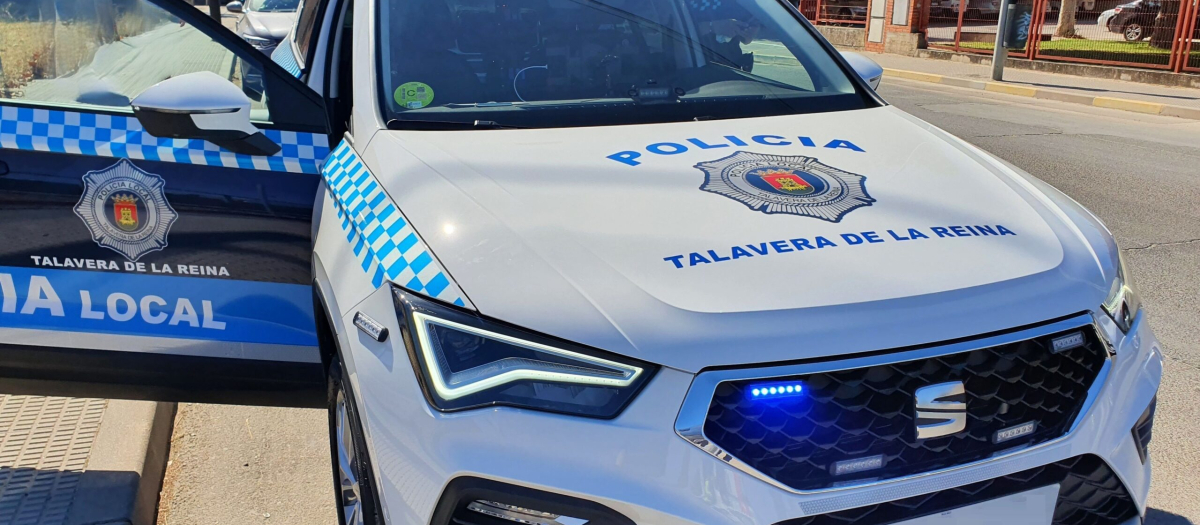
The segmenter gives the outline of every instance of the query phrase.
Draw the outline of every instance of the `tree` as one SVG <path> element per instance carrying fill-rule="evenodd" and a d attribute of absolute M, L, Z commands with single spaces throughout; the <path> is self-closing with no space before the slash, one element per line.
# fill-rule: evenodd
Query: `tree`
<path fill-rule="evenodd" d="M 1078 5 L 1078 0 L 1062 0 L 1058 20 L 1054 34 L 1055 37 L 1064 38 L 1073 38 L 1077 36 L 1075 28 L 1075 22 Z"/>
<path fill-rule="evenodd" d="M 1160 9 L 1154 21 L 1154 26 L 1150 36 L 1150 46 L 1162 49 L 1172 49 L 1175 38 L 1175 32 L 1181 6 L 1179 0 L 1163 0 L 1160 4 Z"/>

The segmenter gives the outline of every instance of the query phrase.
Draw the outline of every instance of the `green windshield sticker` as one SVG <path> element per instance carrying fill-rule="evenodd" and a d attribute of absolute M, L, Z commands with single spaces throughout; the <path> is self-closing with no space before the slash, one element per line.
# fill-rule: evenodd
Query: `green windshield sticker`
<path fill-rule="evenodd" d="M 397 103 L 404 108 L 411 109 L 419 109 L 428 106 L 432 101 L 434 97 L 434 90 L 428 85 L 421 82 L 408 82 L 401 85 L 395 90 L 394 97 Z"/>

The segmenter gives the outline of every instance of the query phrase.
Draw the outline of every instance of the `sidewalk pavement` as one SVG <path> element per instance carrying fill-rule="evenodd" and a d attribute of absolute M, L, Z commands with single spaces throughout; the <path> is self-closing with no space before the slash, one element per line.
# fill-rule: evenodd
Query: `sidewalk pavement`
<path fill-rule="evenodd" d="M 183 403 L 179 407 L 168 467 L 160 499 L 157 525 L 229 524 L 234 525 L 337 525 L 336 496 L 331 470 L 328 414 L 327 410 Z"/>
<path fill-rule="evenodd" d="M 7 525 L 149 525 L 154 523 L 158 494 L 165 465 L 175 405 L 171 403 L 54 397 L 0 395 L 0 523 Z"/>
<path fill-rule="evenodd" d="M 948 60 L 922 58 L 891 54 L 856 51 L 871 58 L 885 68 L 885 76 L 950 85 L 996 92 L 1154 114 L 1200 120 L 1200 90 L 1077 76 L 1010 68 L 1004 69 L 1004 82 L 992 82 L 991 77 L 991 66 Z"/>

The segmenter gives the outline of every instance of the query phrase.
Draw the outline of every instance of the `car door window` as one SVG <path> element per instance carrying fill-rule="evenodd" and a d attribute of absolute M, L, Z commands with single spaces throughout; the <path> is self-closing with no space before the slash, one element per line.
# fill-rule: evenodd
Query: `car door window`
<path fill-rule="evenodd" d="M 209 71 L 244 89 L 252 100 L 252 120 L 270 122 L 261 83 L 243 82 L 248 78 L 262 78 L 257 65 L 238 59 L 233 52 L 193 26 L 146 0 L 97 0 L 93 2 L 19 2 L 0 12 L 0 65 L 3 71 L 0 98 L 41 105 L 129 112 L 131 100 L 147 88 L 164 80 L 189 73 Z"/>
<path fill-rule="evenodd" d="M 321 0 L 304 0 L 300 8 L 300 12 L 294 34 L 295 43 L 299 53 L 298 59 L 301 64 L 305 63 L 313 42 L 312 38 L 315 32 L 315 27 L 322 4 Z"/>

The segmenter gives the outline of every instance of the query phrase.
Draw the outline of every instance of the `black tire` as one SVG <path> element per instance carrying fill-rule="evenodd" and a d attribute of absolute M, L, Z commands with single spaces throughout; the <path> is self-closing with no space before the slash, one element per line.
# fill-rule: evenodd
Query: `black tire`
<path fill-rule="evenodd" d="M 339 525 L 383 525 L 383 520 L 366 445 L 363 435 L 361 421 L 358 415 L 350 385 L 343 380 L 341 361 L 339 357 L 335 356 L 329 366 L 328 385 L 330 445 L 333 478 L 335 487 L 338 521 Z M 358 483 L 357 492 L 343 483 L 339 442 L 348 437 L 348 445 L 351 449 L 354 457 L 348 461 L 349 467 Z M 347 515 L 347 498 L 352 498 L 358 502 L 360 520 Z M 338 436 L 338 421 L 342 406 L 345 407 L 344 417 L 349 424 L 345 426 L 350 436 Z"/>
<path fill-rule="evenodd" d="M 976 8 L 968 8 L 965 14 L 965 20 L 982 20 L 982 15 L 980 10 Z"/>
<path fill-rule="evenodd" d="M 1122 29 L 1123 36 L 1126 41 L 1135 42 L 1140 41 L 1147 36 L 1144 27 L 1140 24 L 1136 22 L 1129 22 Z"/>

